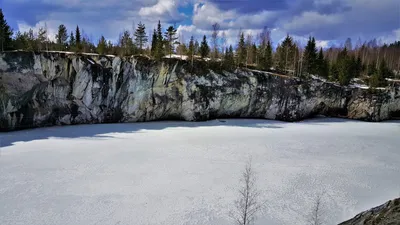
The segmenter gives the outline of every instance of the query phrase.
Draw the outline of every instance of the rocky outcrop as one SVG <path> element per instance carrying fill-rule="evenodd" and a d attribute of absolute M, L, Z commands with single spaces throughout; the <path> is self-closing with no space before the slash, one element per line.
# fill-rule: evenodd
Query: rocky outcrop
<path fill-rule="evenodd" d="M 160 63 L 144 58 L 122 58 L 110 56 L 82 55 L 60 53 L 0 52 L 0 130 L 5 131 L 43 126 L 72 124 L 145 121 L 174 119 L 191 121 L 206 120 L 221 117 L 236 117 L 276 119 L 286 121 L 296 121 L 319 114 L 371 121 L 379 121 L 389 119 L 400 112 L 400 95 L 398 87 L 374 91 L 355 88 L 344 87 L 317 79 L 306 81 L 278 76 L 259 71 L 245 70 L 226 71 L 222 69 L 220 63 L 195 62 L 193 66 L 189 62 L 172 59 L 166 59 Z"/>
<path fill-rule="evenodd" d="M 388 202 L 382 205 L 367 211 L 361 213 L 354 217 L 354 218 L 340 224 L 339 225 L 400 225 L 400 198 Z"/>

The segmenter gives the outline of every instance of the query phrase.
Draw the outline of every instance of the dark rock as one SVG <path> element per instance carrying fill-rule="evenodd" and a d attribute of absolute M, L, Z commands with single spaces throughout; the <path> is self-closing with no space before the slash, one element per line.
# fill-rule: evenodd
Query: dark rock
<path fill-rule="evenodd" d="M 0 54 L 0 130 L 5 131 L 52 125 L 95 123 L 150 121 L 173 119 L 196 121 L 220 118 L 261 118 L 288 121 L 298 121 L 318 114 L 370 121 L 380 121 L 397 117 L 400 111 L 400 94 L 399 87 L 372 90 L 346 87 L 316 79 L 305 81 L 295 78 L 282 77 L 260 71 L 241 69 L 226 71 L 220 63 L 206 62 L 196 62 L 193 66 L 185 61 L 174 59 L 166 59 L 161 62 L 156 62 L 145 57 L 125 58 L 79 54 L 50 53 L 8 52 Z"/>
<path fill-rule="evenodd" d="M 353 218 L 338 225 L 400 225 L 400 198 L 388 202 L 382 205 L 359 214 Z"/>

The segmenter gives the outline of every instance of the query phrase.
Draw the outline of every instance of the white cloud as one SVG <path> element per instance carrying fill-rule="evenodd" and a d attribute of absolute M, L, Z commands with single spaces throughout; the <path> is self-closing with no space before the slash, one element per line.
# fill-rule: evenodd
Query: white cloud
<path fill-rule="evenodd" d="M 148 7 L 144 7 L 139 10 L 139 15 L 143 17 L 153 18 L 158 21 L 158 18 L 165 18 L 169 20 L 179 20 L 184 19 L 185 15 L 178 12 L 178 8 L 179 4 L 174 0 L 159 0 L 157 4 Z"/>
<path fill-rule="evenodd" d="M 31 29 L 33 30 L 34 34 L 37 34 L 40 28 L 46 28 L 47 26 L 47 38 L 52 41 L 55 41 L 56 39 L 55 37 L 57 33 L 59 24 L 61 24 L 60 21 L 52 20 L 48 20 L 50 21 L 42 21 L 38 22 L 35 26 L 30 26 L 24 22 L 23 21 L 19 21 L 17 24 L 18 26 L 18 30 L 22 32 L 27 32 Z"/>

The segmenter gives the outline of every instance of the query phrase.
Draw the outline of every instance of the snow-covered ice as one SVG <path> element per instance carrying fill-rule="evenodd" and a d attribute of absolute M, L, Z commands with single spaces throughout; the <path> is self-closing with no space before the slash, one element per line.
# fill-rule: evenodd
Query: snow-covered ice
<path fill-rule="evenodd" d="M 400 195 L 400 121 L 373 123 L 336 119 L 319 118 L 298 123 L 289 123 L 261 120 L 218 120 L 194 123 L 186 122 L 161 122 L 72 126 L 45 128 L 0 134 L 1 147 L 0 158 L 0 225 L 18 224 L 41 225 L 149 224 L 154 225 L 225 225 L 232 224 L 229 213 L 236 198 L 239 179 L 247 159 L 251 156 L 258 178 L 258 186 L 263 192 L 267 202 L 264 214 L 260 216 L 256 224 L 306 224 L 313 200 L 318 194 L 323 193 L 323 216 L 327 224 L 335 224 L 351 217 L 359 212 L 381 204 Z"/>

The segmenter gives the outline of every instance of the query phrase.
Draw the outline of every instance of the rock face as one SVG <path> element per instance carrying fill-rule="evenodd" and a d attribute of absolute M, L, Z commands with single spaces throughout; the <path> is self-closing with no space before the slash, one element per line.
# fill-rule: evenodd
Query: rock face
<path fill-rule="evenodd" d="M 354 217 L 354 218 L 340 224 L 338 225 L 400 225 L 400 198 L 388 202 L 383 205 L 377 207 L 367 211 L 361 213 Z"/>
<path fill-rule="evenodd" d="M 296 121 L 319 114 L 371 121 L 379 121 L 389 119 L 400 114 L 400 87 L 372 91 L 354 88 L 343 87 L 316 79 L 305 81 L 272 75 L 264 72 L 249 70 L 239 70 L 228 72 L 221 69 L 219 63 L 211 64 L 204 62 L 196 62 L 193 67 L 187 62 L 174 59 L 167 59 L 161 62 L 157 62 L 144 58 L 124 58 L 93 55 L 79 55 L 60 53 L 9 52 L 0 54 L 0 131 L 3 131 L 53 125 L 119 122 L 130 122 L 174 119 L 192 121 L 206 120 L 221 117 L 230 118 L 234 117 L 275 119 L 286 121 Z"/>

